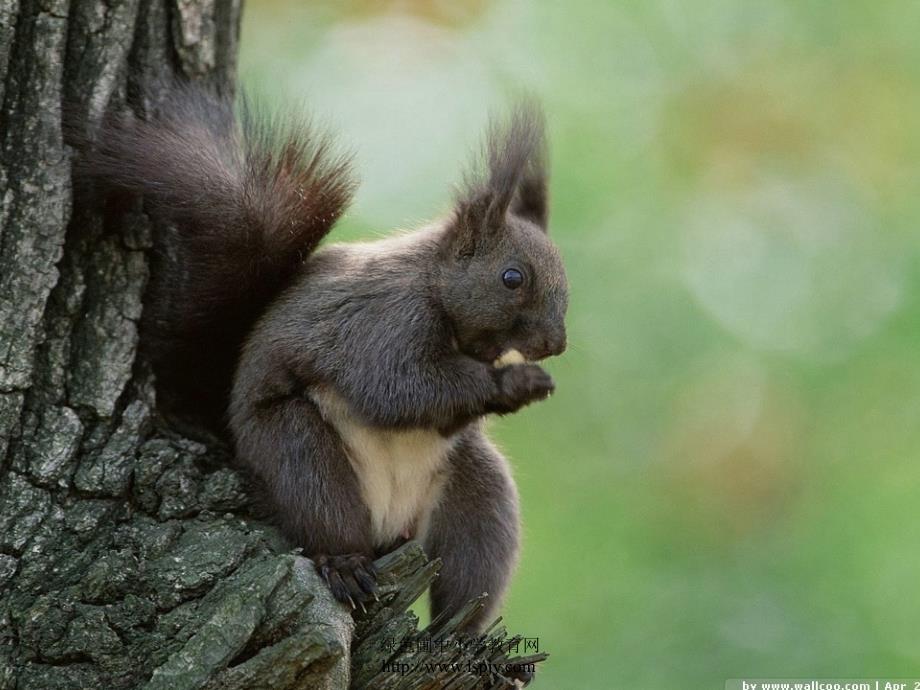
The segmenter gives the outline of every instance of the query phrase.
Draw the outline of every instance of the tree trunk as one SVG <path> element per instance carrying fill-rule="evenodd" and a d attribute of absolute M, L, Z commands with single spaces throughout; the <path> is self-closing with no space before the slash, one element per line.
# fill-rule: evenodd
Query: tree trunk
<path fill-rule="evenodd" d="M 271 526 L 254 517 L 244 478 L 226 465 L 226 450 L 180 437 L 158 421 L 151 371 L 136 353 L 152 228 L 140 205 L 106 217 L 72 183 L 68 131 L 89 137 L 104 113 L 128 103 L 144 109 L 171 77 L 234 79 L 240 2 L 213 0 L 0 0 L 0 438 L 0 690 L 55 688 L 347 688 L 353 660 L 354 687 L 438 687 L 453 677 L 460 687 L 513 687 L 501 674 L 450 670 L 383 671 L 383 665 L 437 658 L 405 641 L 417 624 L 407 608 L 436 574 L 437 568 L 412 544 L 382 560 L 381 602 L 361 618 L 352 656 L 353 621 L 348 611 L 334 601 L 308 560 L 294 553 Z M 481 646 L 453 654 L 451 661 L 476 663 L 508 659 Z"/>

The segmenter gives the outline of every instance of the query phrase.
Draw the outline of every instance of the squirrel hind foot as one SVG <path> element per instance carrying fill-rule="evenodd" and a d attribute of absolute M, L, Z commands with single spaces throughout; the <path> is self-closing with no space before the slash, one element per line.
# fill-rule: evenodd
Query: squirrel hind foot
<path fill-rule="evenodd" d="M 333 595 L 337 600 L 350 606 L 353 611 L 359 607 L 365 611 L 364 604 L 372 600 L 379 600 L 377 593 L 377 573 L 371 557 L 357 553 L 337 555 L 320 554 L 313 558 L 317 571 L 327 583 Z"/>

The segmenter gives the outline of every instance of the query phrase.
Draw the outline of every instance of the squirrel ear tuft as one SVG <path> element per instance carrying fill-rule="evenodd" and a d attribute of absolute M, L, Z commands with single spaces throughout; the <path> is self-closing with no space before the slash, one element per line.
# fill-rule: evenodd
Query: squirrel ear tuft
<path fill-rule="evenodd" d="M 542 134 L 542 120 L 541 123 L 541 134 L 537 146 L 525 166 L 510 209 L 513 214 L 531 221 L 545 232 L 548 232 L 548 173 L 547 162 L 548 154 L 545 139 Z"/>
<path fill-rule="evenodd" d="M 543 113 L 536 101 L 529 99 L 518 103 L 505 123 L 497 123 L 493 120 L 488 129 L 483 154 L 486 172 L 475 171 L 467 175 L 457 197 L 455 225 L 462 253 L 472 254 L 478 246 L 502 231 L 508 211 L 533 222 L 545 230 L 547 217 L 547 193 L 546 150 Z"/>

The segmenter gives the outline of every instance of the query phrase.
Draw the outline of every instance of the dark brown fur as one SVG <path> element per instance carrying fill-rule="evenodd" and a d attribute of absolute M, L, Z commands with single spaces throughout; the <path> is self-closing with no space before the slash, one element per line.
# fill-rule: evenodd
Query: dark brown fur
<path fill-rule="evenodd" d="M 223 427 L 233 373 L 242 340 L 258 316 L 296 274 L 304 260 L 330 230 L 351 199 L 354 183 L 345 158 L 331 157 L 328 138 L 314 138 L 307 123 L 291 114 L 268 117 L 242 98 L 238 118 L 231 99 L 199 86 L 176 84 L 158 110 L 143 120 L 127 114 L 107 120 L 80 169 L 112 188 L 143 194 L 147 208 L 168 225 L 159 239 L 150 298 L 145 309 L 145 340 L 168 407 L 218 428 Z"/>

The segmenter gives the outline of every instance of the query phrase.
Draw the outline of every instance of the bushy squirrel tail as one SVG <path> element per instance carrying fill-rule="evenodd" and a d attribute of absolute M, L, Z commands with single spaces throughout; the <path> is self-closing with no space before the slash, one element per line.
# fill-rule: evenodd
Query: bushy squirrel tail
<path fill-rule="evenodd" d="M 146 208 L 161 224 L 143 326 L 145 348 L 157 374 L 158 389 L 168 409 L 222 427 L 234 369 L 243 340 L 257 318 L 293 278 L 305 258 L 328 232 L 351 200 L 355 184 L 346 158 L 332 154 L 329 138 L 314 135 L 306 122 L 288 113 L 270 116 L 256 110 L 245 97 L 235 106 L 233 99 L 201 85 L 172 85 L 157 110 L 146 118 L 120 117 L 106 119 L 79 167 L 106 189 L 142 194 Z"/>

